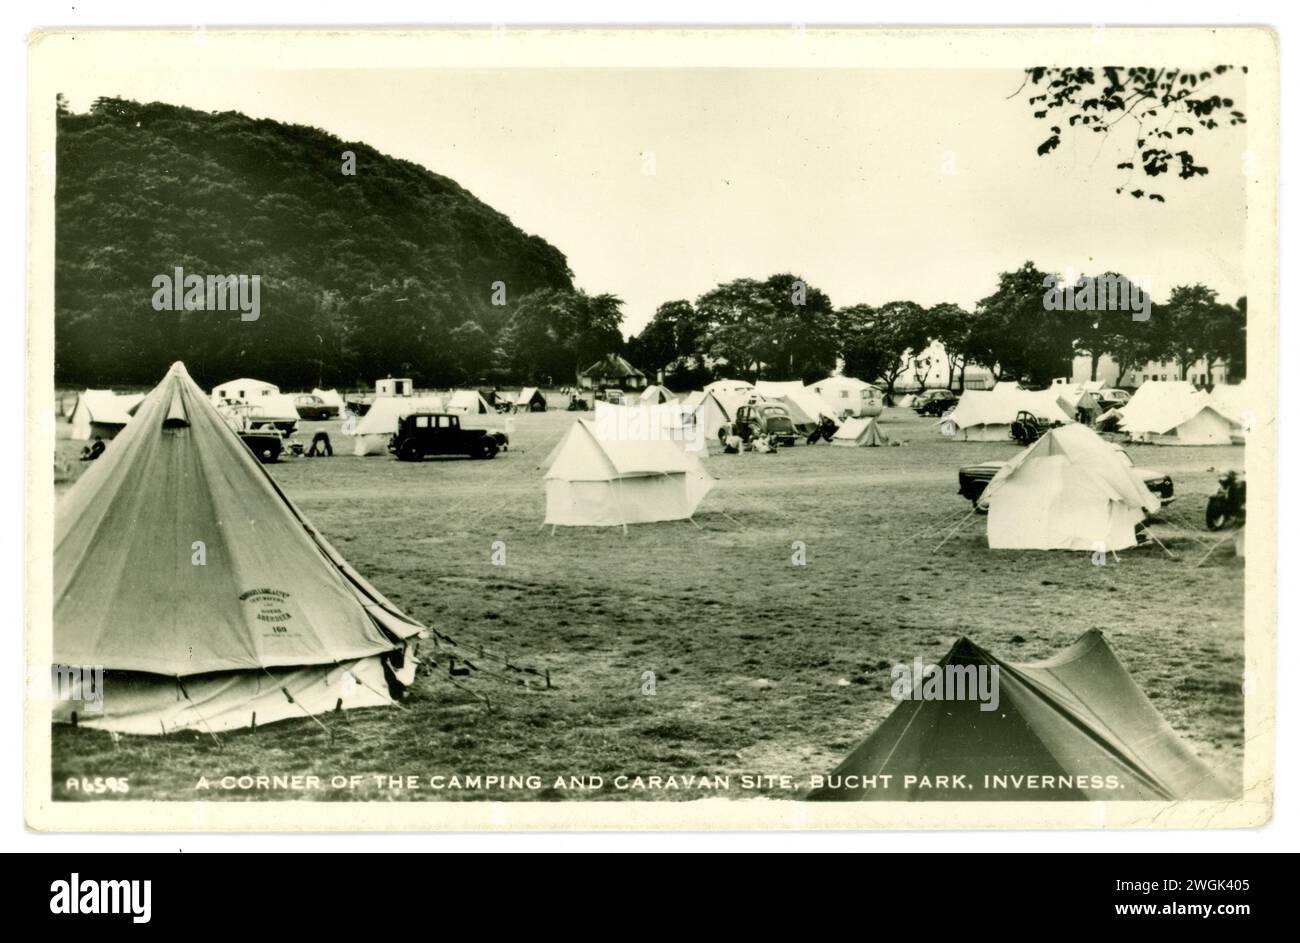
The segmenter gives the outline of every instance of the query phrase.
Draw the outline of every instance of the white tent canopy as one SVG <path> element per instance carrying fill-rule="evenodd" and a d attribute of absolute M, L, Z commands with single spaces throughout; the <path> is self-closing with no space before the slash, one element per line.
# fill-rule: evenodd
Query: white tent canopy
<path fill-rule="evenodd" d="M 662 385 L 652 384 L 645 389 L 640 395 L 639 400 L 643 403 L 665 403 L 674 401 L 678 399 L 677 395 Z"/>
<path fill-rule="evenodd" d="M 748 396 L 754 389 L 754 384 L 744 380 L 728 379 L 719 379 L 704 386 L 703 391 L 718 394 Z"/>
<path fill-rule="evenodd" d="M 715 483 L 696 455 L 685 450 L 680 443 L 669 438 L 633 440 L 599 436 L 596 423 L 579 418 L 545 461 L 546 524 L 570 526 L 609 526 L 685 519 L 690 517 Z"/>
<path fill-rule="evenodd" d="M 1020 411 L 1029 412 L 1038 418 L 1050 422 L 1068 423 L 1073 419 L 1062 409 L 1055 390 L 1028 391 L 1008 383 L 999 383 L 992 390 L 984 391 L 968 390 L 962 394 L 956 408 L 940 422 L 948 424 L 957 439 L 967 441 L 999 441 L 1010 438 L 1010 427 Z"/>
<path fill-rule="evenodd" d="M 683 404 L 693 419 L 694 423 L 706 442 L 718 440 L 721 429 L 730 423 L 734 415 L 734 407 L 730 409 L 723 403 L 723 398 L 712 392 L 697 391 L 690 394 L 683 400 Z"/>
<path fill-rule="evenodd" d="M 1155 444 L 1180 445 L 1225 445 L 1231 443 L 1231 424 L 1229 418 L 1222 413 L 1210 395 L 1183 381 L 1148 381 L 1140 386 L 1129 402 L 1119 412 L 1119 428 L 1135 440 Z"/>
<path fill-rule="evenodd" d="M 435 397 L 380 396 L 373 401 L 367 413 L 357 421 L 353 431 L 354 439 L 354 454 L 358 456 L 385 454 L 390 437 L 397 432 L 399 422 L 402 417 L 415 412 L 443 412 L 442 399 Z"/>
<path fill-rule="evenodd" d="M 344 407 L 344 402 L 337 390 L 333 389 L 326 390 L 318 388 L 312 389 L 312 394 L 320 399 L 327 406 L 341 411 Z"/>
<path fill-rule="evenodd" d="M 1087 427 L 1076 423 L 1049 430 L 1000 469 L 981 496 L 981 504 L 988 507 L 988 547 L 995 549 L 1059 549 L 1112 552 L 1136 545 L 1135 529 L 1148 511 L 1154 513 L 1161 508 L 1160 499 L 1149 491 L 1142 479 L 1115 448 Z"/>
<path fill-rule="evenodd" d="M 1252 390 L 1246 382 L 1235 384 L 1222 383 L 1215 386 L 1211 394 L 1211 400 L 1218 411 L 1228 419 L 1231 425 L 1231 434 L 1234 441 L 1244 441 L 1244 435 L 1255 428 L 1257 423 L 1257 409 L 1252 398 Z"/>
<path fill-rule="evenodd" d="M 454 390 L 445 401 L 445 411 L 452 413 L 469 414 L 495 414 L 496 410 L 485 400 L 477 390 Z"/>
<path fill-rule="evenodd" d="M 759 381 L 755 388 L 757 393 L 767 398 L 778 399 L 786 402 L 787 406 L 793 405 L 809 422 L 818 422 L 823 416 L 835 418 L 835 414 L 826 401 L 811 387 L 806 386 L 798 381 L 783 382 Z M 804 421 L 792 412 L 797 421 Z"/>
<path fill-rule="evenodd" d="M 144 399 L 143 394 L 116 394 L 109 390 L 85 390 L 79 396 L 71 417 L 71 439 L 85 440 L 95 438 L 112 439 L 131 419 L 130 411 Z"/>
<path fill-rule="evenodd" d="M 860 447 L 889 445 L 890 441 L 881 429 L 877 418 L 850 417 L 845 419 L 832 437 L 831 444 L 838 446 Z"/>

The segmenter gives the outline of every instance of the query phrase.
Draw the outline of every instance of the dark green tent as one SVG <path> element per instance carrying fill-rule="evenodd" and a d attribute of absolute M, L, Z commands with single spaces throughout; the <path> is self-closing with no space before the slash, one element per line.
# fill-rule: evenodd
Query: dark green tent
<path fill-rule="evenodd" d="M 984 712 L 978 700 L 905 700 L 807 797 L 812 800 L 878 800 L 989 801 L 1102 800 L 1117 801 L 1226 798 L 1230 791 L 1181 740 L 1120 664 L 1100 631 L 1092 629 L 1059 655 L 1039 663 L 1015 664 L 1003 661 L 963 637 L 939 664 L 942 670 L 952 666 L 998 667 L 998 709 Z"/>

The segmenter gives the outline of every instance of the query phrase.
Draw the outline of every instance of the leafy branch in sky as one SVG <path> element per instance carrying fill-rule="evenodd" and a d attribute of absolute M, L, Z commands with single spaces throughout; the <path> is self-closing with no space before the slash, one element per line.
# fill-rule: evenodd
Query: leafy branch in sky
<path fill-rule="evenodd" d="M 1246 117 L 1230 97 L 1223 97 L 1212 89 L 1216 79 L 1237 69 L 1245 75 L 1247 66 L 1218 65 L 1202 71 L 1169 68 L 1105 66 L 1101 68 L 1036 66 L 1028 69 L 1021 90 L 1028 86 L 1034 93 L 1027 96 L 1034 118 L 1050 122 L 1050 135 L 1037 147 L 1038 156 L 1047 156 L 1060 145 L 1063 130 L 1077 129 L 1107 136 L 1118 129 L 1133 136 L 1132 154 L 1115 168 L 1127 174 L 1116 192 L 1164 203 L 1164 195 L 1134 185 L 1133 177 L 1139 168 L 1149 178 L 1159 178 L 1173 170 L 1183 181 L 1208 174 L 1210 168 L 1198 164 L 1190 148 L 1196 133 L 1246 123 Z"/>

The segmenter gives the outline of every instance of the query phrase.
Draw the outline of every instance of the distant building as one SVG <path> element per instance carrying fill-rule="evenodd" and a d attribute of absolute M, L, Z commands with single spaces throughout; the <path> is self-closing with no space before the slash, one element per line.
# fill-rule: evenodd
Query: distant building
<path fill-rule="evenodd" d="M 615 388 L 626 391 L 641 391 L 648 385 L 647 376 L 628 362 L 624 357 L 611 352 L 584 370 L 579 371 L 577 379 L 580 387 L 584 389 L 611 389 Z"/>
<path fill-rule="evenodd" d="M 1109 387 L 1135 388 L 1150 380 L 1165 382 L 1184 379 L 1179 365 L 1176 360 L 1151 361 L 1132 367 L 1121 378 L 1118 366 L 1109 355 L 1102 355 L 1098 362 L 1096 379 Z M 1228 382 L 1228 368 L 1224 361 L 1216 360 L 1212 365 L 1203 357 L 1188 368 L 1185 379 L 1200 388 Z M 1091 357 L 1081 356 L 1074 359 L 1071 382 L 1084 383 L 1092 380 Z"/>

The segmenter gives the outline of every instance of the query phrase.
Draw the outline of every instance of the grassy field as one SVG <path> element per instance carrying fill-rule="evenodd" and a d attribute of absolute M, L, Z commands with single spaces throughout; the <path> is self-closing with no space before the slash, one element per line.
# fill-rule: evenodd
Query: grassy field
<path fill-rule="evenodd" d="M 706 464 L 718 481 L 695 520 L 622 529 L 543 529 L 543 484 L 538 466 L 574 418 L 564 411 L 514 417 L 511 449 L 491 462 L 452 460 L 407 464 L 386 457 L 285 460 L 270 472 L 343 554 L 404 610 L 439 630 L 551 672 L 552 689 L 526 688 L 484 674 L 450 684 L 443 663 L 422 673 L 400 709 L 375 709 L 326 717 L 332 738 L 308 720 L 222 736 L 220 745 L 200 734 L 112 739 L 102 732 L 54 729 L 54 798 L 71 798 L 60 786 L 68 776 L 130 776 L 131 798 L 688 799 L 709 793 L 695 789 L 616 790 L 613 776 L 731 774 L 733 795 L 797 796 L 808 774 L 825 772 L 891 711 L 889 667 L 917 656 L 936 661 L 963 634 L 1013 662 L 1054 654 L 1087 629 L 1101 628 L 1137 682 L 1187 742 L 1230 781 L 1239 783 L 1242 746 L 1243 566 L 1226 544 L 1201 567 L 1204 505 L 1216 485 L 1215 470 L 1242 466 L 1242 448 L 1130 447 L 1135 464 L 1172 473 L 1179 498 L 1153 530 L 1178 559 L 1151 545 L 1121 553 L 1119 562 L 1095 567 L 1086 553 L 989 551 L 979 517 L 934 554 L 939 526 L 970 507 L 955 493 L 959 465 L 1014 455 L 1015 443 L 956 443 L 943 439 L 932 422 L 892 408 L 881 421 L 901 448 L 793 447 L 772 455 L 712 455 Z M 427 782 L 419 791 L 380 789 L 367 777 L 356 790 L 195 792 L 200 776 L 290 774 L 418 776 Z M 542 787 L 462 792 L 427 788 L 430 774 L 537 774 Z M 553 789 L 554 777 L 595 774 L 606 780 L 597 793 Z M 735 785 L 743 774 L 791 776 L 740 794 Z M 794 541 L 806 544 L 807 565 L 791 565 Z M 326 424 L 341 454 L 351 450 L 335 424 Z M 505 543 L 506 565 L 491 563 L 493 542 Z M 641 693 L 647 670 L 656 676 L 654 696 Z"/>

